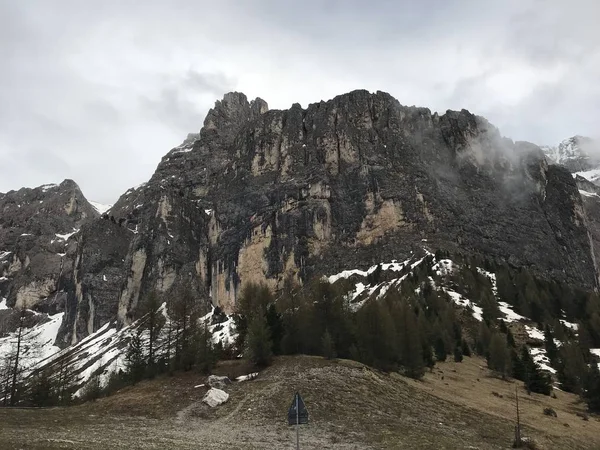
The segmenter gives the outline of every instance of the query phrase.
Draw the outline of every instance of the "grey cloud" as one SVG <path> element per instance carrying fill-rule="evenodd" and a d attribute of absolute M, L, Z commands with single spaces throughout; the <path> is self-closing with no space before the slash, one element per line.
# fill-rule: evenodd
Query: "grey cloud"
<path fill-rule="evenodd" d="M 489 119 L 503 134 L 515 139 L 551 144 L 575 134 L 596 135 L 600 101 L 600 32 L 595 22 L 600 15 L 598 0 L 456 0 L 426 0 L 419 2 L 391 0 L 307 0 L 299 3 L 276 0 L 237 1 L 147 0 L 141 8 L 137 0 L 106 0 L 100 3 L 75 0 L 0 1 L 0 191 L 69 178 L 77 180 L 89 198 L 110 203 L 127 188 L 148 179 L 162 156 L 191 132 L 197 132 L 209 107 L 227 91 L 242 90 L 250 97 L 260 96 L 276 109 L 318 101 L 355 88 L 388 91 L 403 103 L 425 106 L 438 111 L 466 108 Z"/>

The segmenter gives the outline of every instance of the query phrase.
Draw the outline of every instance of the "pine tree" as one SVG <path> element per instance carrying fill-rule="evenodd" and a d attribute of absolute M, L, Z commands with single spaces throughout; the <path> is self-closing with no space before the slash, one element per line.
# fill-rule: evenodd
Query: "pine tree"
<path fill-rule="evenodd" d="M 463 338 L 461 345 L 461 347 L 463 351 L 463 355 L 469 357 L 471 357 L 471 350 L 469 345 L 465 338 L 464 340 Z"/>
<path fill-rule="evenodd" d="M 148 331 L 147 350 L 147 357 L 148 375 L 153 376 L 155 373 L 156 367 L 156 357 L 155 352 L 158 335 L 164 319 L 159 311 L 160 303 L 157 293 L 155 291 L 151 291 L 142 303 L 141 312 L 141 328 Z"/>
<path fill-rule="evenodd" d="M 577 394 L 581 394 L 585 384 L 585 377 L 588 371 L 588 367 L 585 361 L 581 350 L 576 342 L 570 341 L 564 343 L 561 347 L 559 351 L 557 370 L 557 377 L 563 390 Z"/>
<path fill-rule="evenodd" d="M 396 366 L 398 361 L 397 340 L 398 336 L 396 327 L 386 303 L 375 299 L 371 299 L 359 310 L 356 316 L 357 341 L 359 350 L 361 357 L 361 362 L 382 370 L 391 370 Z"/>
<path fill-rule="evenodd" d="M 516 348 L 516 343 L 514 339 L 514 337 L 510 329 L 511 328 L 507 328 L 506 334 L 507 338 L 507 342 L 508 346 L 512 348 Z"/>
<path fill-rule="evenodd" d="M 552 366 L 556 366 L 558 362 L 558 349 L 554 340 L 550 327 L 546 324 L 544 334 L 544 342 L 546 350 L 546 354 L 549 359 Z"/>
<path fill-rule="evenodd" d="M 491 331 L 485 321 L 481 321 L 479 325 L 478 334 L 476 342 L 476 353 L 487 358 L 492 335 Z"/>
<path fill-rule="evenodd" d="M 274 355 L 278 355 L 281 354 L 281 343 L 285 331 L 283 325 L 281 314 L 278 313 L 275 305 L 276 304 L 272 303 L 267 306 L 266 317 L 267 325 L 269 329 L 273 346 L 272 350 Z"/>
<path fill-rule="evenodd" d="M 446 344 L 444 339 L 439 333 L 435 340 L 434 345 L 436 360 L 442 362 L 446 361 L 447 357 L 447 355 Z"/>
<path fill-rule="evenodd" d="M 71 403 L 73 395 L 75 391 L 76 375 L 71 364 L 68 356 L 61 356 L 58 362 L 58 366 L 56 371 L 57 383 L 57 400 L 60 405 L 67 405 Z"/>
<path fill-rule="evenodd" d="M 526 380 L 526 370 L 524 365 L 516 349 L 514 348 L 510 348 L 510 356 L 512 373 L 512 377 L 519 380 L 524 381 Z"/>
<path fill-rule="evenodd" d="M 249 360 L 258 367 L 264 367 L 270 365 L 272 360 L 272 344 L 269 330 L 263 315 L 261 314 L 255 316 L 248 327 L 247 344 L 247 351 Z"/>
<path fill-rule="evenodd" d="M 194 364 L 196 354 L 195 341 L 197 330 L 198 308 L 192 289 L 189 283 L 184 283 L 181 287 L 172 303 L 172 318 L 175 328 L 174 338 L 175 354 L 175 358 L 174 365 L 175 369 L 190 370 Z"/>
<path fill-rule="evenodd" d="M 457 362 L 462 362 L 463 358 L 463 351 L 461 347 L 457 345 L 454 350 L 454 361 Z"/>
<path fill-rule="evenodd" d="M 19 322 L 17 330 L 17 339 L 12 352 L 9 358 L 12 364 L 10 376 L 11 380 L 10 385 L 9 401 L 11 406 L 15 406 L 19 399 L 19 388 L 21 384 L 22 366 L 22 358 L 23 340 L 25 328 L 26 306 L 24 303 L 19 309 Z"/>
<path fill-rule="evenodd" d="M 217 362 L 217 352 L 212 342 L 211 337 L 207 324 L 205 322 L 204 327 L 198 330 L 197 346 L 198 350 L 198 354 L 196 360 L 196 366 L 198 371 L 206 375 L 210 374 L 214 368 Z"/>
<path fill-rule="evenodd" d="M 542 372 L 532 358 L 526 346 L 523 346 L 522 350 L 521 361 L 524 372 L 524 381 L 527 392 L 534 392 L 546 395 L 549 395 L 552 389 L 551 378 L 548 374 Z"/>
<path fill-rule="evenodd" d="M 423 350 L 421 339 L 417 325 L 417 318 L 412 309 L 405 301 L 400 310 L 401 323 L 400 334 L 400 351 L 402 363 L 404 367 L 406 375 L 412 378 L 419 379 L 423 377 L 424 373 Z"/>
<path fill-rule="evenodd" d="M 590 412 L 596 413 L 600 413 L 600 372 L 598 366 L 595 362 L 590 365 L 590 367 L 587 378 L 587 386 L 585 392 L 584 397 L 587 403 Z"/>
<path fill-rule="evenodd" d="M 141 334 L 142 334 L 142 330 L 138 328 L 133 336 L 131 336 L 127 349 L 125 362 L 127 375 L 131 383 L 135 384 L 143 379 L 147 368 L 147 361 L 144 352 L 144 345 Z"/>
<path fill-rule="evenodd" d="M 33 406 L 38 407 L 47 407 L 56 405 L 58 402 L 58 394 L 56 385 L 49 370 L 42 370 L 33 376 L 28 382 L 29 389 L 27 402 Z"/>
<path fill-rule="evenodd" d="M 84 387 L 82 393 L 81 398 L 85 401 L 94 401 L 101 397 L 102 393 L 102 387 L 99 375 L 93 375 L 88 381 Z"/>
<path fill-rule="evenodd" d="M 504 380 L 509 372 L 510 362 L 508 349 L 505 337 L 499 333 L 494 333 L 492 336 L 489 349 L 488 367 L 499 374 L 500 374 Z"/>
<path fill-rule="evenodd" d="M 332 337 L 328 330 L 326 330 L 323 336 L 322 341 L 322 353 L 324 357 L 330 360 L 336 358 L 335 345 Z"/>

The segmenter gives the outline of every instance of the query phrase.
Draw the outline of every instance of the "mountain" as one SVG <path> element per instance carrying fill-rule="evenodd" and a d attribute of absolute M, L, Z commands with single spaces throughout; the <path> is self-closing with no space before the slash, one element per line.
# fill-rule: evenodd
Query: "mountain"
<path fill-rule="evenodd" d="M 307 285 L 312 279 L 352 270 L 365 272 L 382 262 L 407 261 L 439 250 L 527 269 L 538 276 L 591 292 L 598 284 L 595 249 L 600 248 L 600 216 L 585 206 L 576 181 L 566 168 L 548 163 L 541 149 L 533 144 L 506 139 L 486 120 L 467 111 L 448 111 L 441 116 L 425 108 L 403 106 L 387 93 L 356 91 L 305 108 L 296 103 L 288 110 L 270 110 L 263 99 L 248 100 L 243 93 L 229 93 L 210 110 L 199 133 L 191 133 L 182 144 L 165 154 L 149 182 L 126 191 L 104 216 L 87 200 L 73 181 L 0 195 L 0 298 L 0 325 L 5 333 L 15 329 L 17 306 L 25 305 L 46 357 L 62 348 L 79 361 L 78 369 L 88 376 L 116 361 L 135 323 L 139 302 L 155 290 L 163 302 L 189 287 L 222 338 L 230 333 L 231 320 L 213 313 L 211 304 L 230 315 L 243 286 L 251 282 L 263 283 L 276 292 L 286 284 Z M 352 289 L 358 303 L 368 293 L 378 295 L 373 285 L 363 282 Z"/>
<path fill-rule="evenodd" d="M 591 138 L 577 135 L 564 140 L 557 147 L 543 146 L 541 148 L 550 163 L 564 166 L 572 173 L 578 173 L 582 176 L 590 181 L 597 181 L 600 176 L 600 144 Z"/>
<path fill-rule="evenodd" d="M 33 307 L 49 312 L 64 311 L 64 304 L 69 288 L 68 281 L 72 275 L 72 267 L 77 246 L 76 242 L 77 234 L 84 225 L 92 222 L 100 217 L 98 213 L 86 199 L 75 182 L 66 179 L 59 185 L 46 185 L 33 189 L 26 188 L 0 195 L 0 297 L 8 297 L 9 305 Z"/>
<path fill-rule="evenodd" d="M 438 115 L 425 108 L 403 106 L 387 93 L 356 91 L 305 108 L 296 103 L 288 110 L 269 110 L 263 99 L 248 100 L 243 93 L 229 93 L 208 112 L 203 128 L 165 155 L 148 183 L 125 192 L 110 210 L 110 218 L 103 219 L 78 191 L 64 211 L 65 223 L 50 218 L 45 232 L 18 225 L 25 214 L 15 207 L 4 209 L 0 248 L 8 254 L 1 292 L 10 307 L 26 299 L 29 306 L 55 302 L 66 313 L 57 345 L 72 345 L 113 319 L 124 325 L 130 324 L 139 300 L 154 289 L 163 297 L 189 282 L 198 296 L 228 312 L 233 310 L 242 285 L 251 281 L 265 283 L 273 290 L 280 289 L 286 279 L 305 284 L 313 277 L 350 268 L 365 268 L 381 261 L 406 258 L 426 241 L 429 248 L 479 255 L 531 268 L 540 274 L 591 290 L 597 285 L 595 257 L 586 226 L 586 218 L 575 182 L 567 170 L 547 163 L 541 150 L 532 144 L 507 140 L 488 121 L 465 110 Z M 27 218 L 41 211 L 43 188 L 28 193 Z M 24 246 L 26 233 L 36 234 L 36 246 Z M 14 205 L 27 192 L 6 195 Z M 13 268 L 29 266 L 26 277 Z M 57 191 L 56 204 L 66 201 Z"/>

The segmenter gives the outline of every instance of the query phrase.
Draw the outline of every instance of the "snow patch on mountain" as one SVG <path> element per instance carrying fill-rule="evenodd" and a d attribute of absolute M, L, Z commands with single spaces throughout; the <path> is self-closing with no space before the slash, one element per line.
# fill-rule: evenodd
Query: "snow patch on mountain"
<path fill-rule="evenodd" d="M 48 320 L 41 323 L 30 328 L 24 328 L 21 337 L 21 345 L 20 358 L 24 375 L 28 374 L 39 365 L 59 352 L 60 348 L 54 345 L 60 327 L 65 313 L 63 312 L 57 314 L 48 316 Z M 16 331 L 0 338 L 0 360 L 10 357 L 16 347 L 18 339 L 18 332 Z M 12 309 L 6 306 L 6 298 L 0 304 L 0 310 Z"/>
<path fill-rule="evenodd" d="M 580 176 L 593 183 L 599 182 L 600 178 L 600 168 L 590 170 L 577 172 L 573 173 L 573 177 Z"/>
<path fill-rule="evenodd" d="M 113 205 L 107 205 L 103 204 L 93 201 L 89 201 L 89 202 L 96 211 L 101 214 L 108 212 Z"/>

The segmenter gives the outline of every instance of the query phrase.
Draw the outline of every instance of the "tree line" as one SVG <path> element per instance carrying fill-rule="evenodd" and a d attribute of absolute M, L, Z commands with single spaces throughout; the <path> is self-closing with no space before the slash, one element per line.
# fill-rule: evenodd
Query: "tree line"
<path fill-rule="evenodd" d="M 600 373 L 590 349 L 599 347 L 600 304 L 596 294 L 577 291 L 556 281 L 541 280 L 525 269 L 516 269 L 489 261 L 457 256 L 452 257 L 458 264 L 449 279 L 442 280 L 433 267 L 435 262 L 450 255 L 438 251 L 405 276 L 401 284 L 388 285 L 388 290 L 354 304 L 348 297 L 352 282 L 343 279 L 333 284 L 319 279 L 300 287 L 288 281 L 277 296 L 264 285 L 250 283 L 245 285 L 238 299 L 234 320 L 237 336 L 233 345 L 213 344 L 211 329 L 228 318 L 216 308 L 210 323 L 199 321 L 202 313 L 201 303 L 188 284 L 170 295 L 164 308 L 156 293 L 151 292 L 141 300 L 136 316 L 137 324 L 131 330 L 123 364 L 104 384 L 96 377 L 89 382 L 81 397 L 91 399 L 160 374 L 194 370 L 209 375 L 220 359 L 243 357 L 259 368 L 268 366 L 276 355 L 306 354 L 355 360 L 384 371 L 396 371 L 418 380 L 439 361 L 450 359 L 459 362 L 475 353 L 486 358 L 489 368 L 502 378 L 513 377 L 522 381 L 528 391 L 550 395 L 554 379 L 537 365 L 527 343 L 513 335 L 514 326 L 502 320 L 498 301 L 504 301 L 525 317 L 530 313 L 545 336 L 544 349 L 561 389 L 581 395 L 592 411 L 600 411 Z M 30 383 L 27 402 L 63 404 L 72 393 L 69 387 L 69 368 L 55 365 L 52 373 L 37 373 Z M 456 307 L 452 300 L 440 287 L 444 283 L 482 307 L 482 322 L 474 320 L 470 310 Z M 11 364 L 0 375 L 5 400 L 11 401 L 12 377 Z M 370 284 L 378 284 L 385 276 L 380 268 L 368 274 Z M 565 326 L 563 321 L 574 322 L 577 332 Z M 496 292 L 489 275 L 495 274 Z"/>

